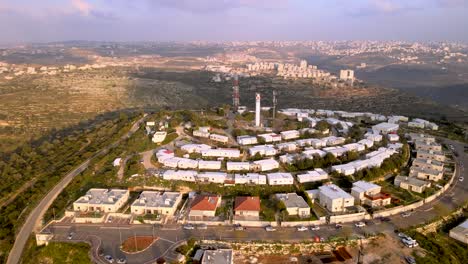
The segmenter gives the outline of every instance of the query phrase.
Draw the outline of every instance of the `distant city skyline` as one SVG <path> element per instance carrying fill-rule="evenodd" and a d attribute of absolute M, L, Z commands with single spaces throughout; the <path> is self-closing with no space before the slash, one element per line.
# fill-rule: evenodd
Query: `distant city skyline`
<path fill-rule="evenodd" d="M 181 41 L 204 40 L 208 41 L 261 40 L 373 40 L 435 41 L 468 42 L 466 31 L 468 27 L 468 0 L 333 0 L 131 0 L 45 0 L 41 1 L 23 0 L 0 0 L 0 19 L 1 43 L 66 41 L 72 40 L 115 41 Z"/>

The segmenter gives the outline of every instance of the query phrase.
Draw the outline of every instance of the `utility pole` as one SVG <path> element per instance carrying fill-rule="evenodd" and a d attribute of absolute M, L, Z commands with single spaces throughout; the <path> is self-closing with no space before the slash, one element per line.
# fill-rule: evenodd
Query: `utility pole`
<path fill-rule="evenodd" d="M 120 244 L 121 246 L 122 244 L 122 237 L 120 225 L 118 227 L 119 232 Z"/>
<path fill-rule="evenodd" d="M 273 120 L 275 119 L 276 115 L 277 98 L 276 96 L 277 96 L 276 90 L 273 90 L 273 103 L 272 101 L 273 105 Z"/>

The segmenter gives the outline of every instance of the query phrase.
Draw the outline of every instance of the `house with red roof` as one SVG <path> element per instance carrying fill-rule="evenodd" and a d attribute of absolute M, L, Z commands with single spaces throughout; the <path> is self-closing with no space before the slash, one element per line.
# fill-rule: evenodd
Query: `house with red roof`
<path fill-rule="evenodd" d="M 212 195 L 198 195 L 192 200 L 189 216 L 192 217 L 214 217 L 217 209 L 221 202 L 221 198 L 220 196 Z"/>
<path fill-rule="evenodd" d="M 236 197 L 234 205 L 235 216 L 248 217 L 254 217 L 258 219 L 259 218 L 260 208 L 260 201 L 259 197 L 241 196 L 237 197 Z"/>

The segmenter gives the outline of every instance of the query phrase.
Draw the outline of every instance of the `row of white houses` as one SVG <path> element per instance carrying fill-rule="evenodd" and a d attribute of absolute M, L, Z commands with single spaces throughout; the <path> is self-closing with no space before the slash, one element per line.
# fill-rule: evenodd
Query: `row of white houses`
<path fill-rule="evenodd" d="M 277 172 L 279 173 L 269 173 L 265 175 L 256 173 L 236 174 L 228 174 L 224 172 L 198 172 L 194 170 L 167 170 L 160 176 L 165 180 L 176 180 L 192 182 L 208 182 L 222 184 L 247 184 L 266 185 L 267 183 L 270 185 L 292 185 L 294 182 L 294 177 L 289 173 Z"/>

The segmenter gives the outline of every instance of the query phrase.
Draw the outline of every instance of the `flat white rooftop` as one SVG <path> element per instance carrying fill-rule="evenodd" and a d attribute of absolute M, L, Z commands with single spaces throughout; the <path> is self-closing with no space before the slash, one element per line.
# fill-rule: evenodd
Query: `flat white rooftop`
<path fill-rule="evenodd" d="M 324 185 L 319 187 L 320 192 L 324 195 L 331 199 L 350 199 L 354 197 L 337 186 L 333 184 L 328 184 L 330 185 Z"/>

